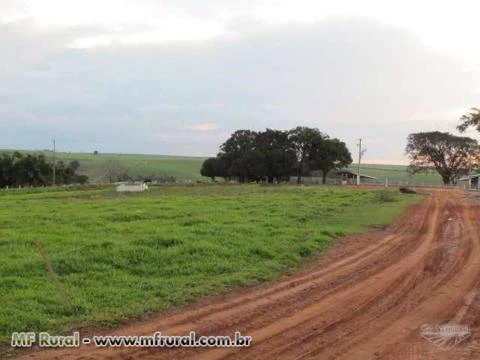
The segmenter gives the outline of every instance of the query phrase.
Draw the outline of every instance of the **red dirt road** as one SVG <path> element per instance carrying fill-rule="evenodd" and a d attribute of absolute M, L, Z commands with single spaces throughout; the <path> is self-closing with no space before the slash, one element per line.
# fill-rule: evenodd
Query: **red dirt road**
<path fill-rule="evenodd" d="M 87 345 L 76 349 L 47 350 L 25 354 L 20 359 L 273 359 L 345 359 L 349 360 L 388 359 L 480 359 L 480 303 L 478 293 L 480 286 L 480 201 L 461 191 L 447 191 L 435 190 L 420 204 L 412 208 L 401 218 L 385 230 L 374 230 L 364 235 L 347 237 L 341 240 L 321 259 L 304 270 L 273 283 L 203 300 L 197 305 L 124 327 L 109 333 L 116 335 L 150 335 L 157 331 L 172 335 L 183 335 L 193 330 L 202 335 L 231 335 L 238 330 L 254 339 L 251 348 L 195 349 L 123 348 L 97 348 Z M 425 324 L 438 325 L 452 322 L 470 326 L 473 335 L 448 351 L 442 351 L 421 336 L 420 327 Z"/>

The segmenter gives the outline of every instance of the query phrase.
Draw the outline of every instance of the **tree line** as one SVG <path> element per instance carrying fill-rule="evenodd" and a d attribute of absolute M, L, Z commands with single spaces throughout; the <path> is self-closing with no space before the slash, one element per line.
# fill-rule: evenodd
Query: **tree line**
<path fill-rule="evenodd" d="M 228 179 L 235 179 L 241 182 L 264 181 L 271 183 L 275 181 L 284 181 L 289 180 L 290 176 L 296 176 L 299 184 L 302 176 L 308 176 L 314 171 L 321 171 L 324 184 L 326 181 L 327 175 L 331 170 L 343 168 L 352 163 L 352 157 L 344 142 L 336 138 L 331 138 L 317 128 L 297 127 L 288 131 L 269 129 L 263 131 L 239 130 L 233 133 L 220 147 L 220 151 L 217 156 L 205 160 L 201 169 L 201 175 L 209 177 L 213 180 L 217 177 L 222 177 Z"/>
<path fill-rule="evenodd" d="M 4 153 L 0 155 L 0 187 L 37 186 L 53 185 L 53 172 L 54 164 L 43 155 L 35 155 L 29 154 L 25 155 L 17 151 L 12 153 Z M 76 174 L 80 165 L 78 161 L 74 160 L 67 164 L 62 161 L 55 162 L 55 184 L 85 184 L 88 180 L 88 176 Z"/>

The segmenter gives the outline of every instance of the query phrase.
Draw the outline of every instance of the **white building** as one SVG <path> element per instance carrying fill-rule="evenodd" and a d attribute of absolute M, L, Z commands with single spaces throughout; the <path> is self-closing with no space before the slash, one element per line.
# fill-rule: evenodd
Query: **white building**
<path fill-rule="evenodd" d="M 118 185 L 117 184 L 116 191 L 119 192 L 143 192 L 147 190 L 148 190 L 148 185 L 144 183 L 136 183 L 130 184 L 126 183 L 122 183 Z"/>

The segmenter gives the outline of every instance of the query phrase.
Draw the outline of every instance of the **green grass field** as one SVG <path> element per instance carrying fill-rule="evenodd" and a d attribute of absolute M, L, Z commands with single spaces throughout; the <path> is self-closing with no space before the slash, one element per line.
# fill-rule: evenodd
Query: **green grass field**
<path fill-rule="evenodd" d="M 199 157 L 166 156 L 162 155 L 124 154 L 107 154 L 109 153 L 94 155 L 91 153 L 81 153 L 57 152 L 55 156 L 57 160 L 62 160 L 66 162 L 76 160 L 80 162 L 80 168 L 79 173 L 87 175 L 90 183 L 107 183 L 109 180 L 105 169 L 113 162 L 117 164 L 121 167 L 121 171 L 126 173 L 133 178 L 140 176 L 148 177 L 155 176 L 173 177 L 176 181 L 184 182 L 202 180 L 209 180 L 200 175 L 200 169 L 205 158 Z M 48 158 L 53 159 L 53 153 L 40 151 L 20 151 L 27 153 L 43 154 Z M 6 150 L 5 151 L 10 152 L 13 150 Z"/>
<path fill-rule="evenodd" d="M 274 278 L 297 268 L 329 246 L 337 236 L 364 231 L 370 225 L 388 223 L 408 206 L 419 200 L 420 196 L 380 191 L 308 186 L 208 185 L 166 185 L 151 188 L 150 192 L 128 195 L 115 193 L 112 188 L 73 189 L 25 190 L 0 190 L 2 205 L 0 209 L 0 343 L 6 344 L 12 331 L 42 331 L 63 332 L 87 326 L 111 326 L 121 321 L 168 309 L 196 299 L 202 295 L 223 292 L 238 286 L 245 286 Z"/>
<path fill-rule="evenodd" d="M 138 176 L 164 176 L 172 177 L 179 182 L 209 181 L 210 179 L 200 176 L 200 169 L 205 158 L 199 157 L 189 157 L 154 155 L 128 154 L 101 154 L 95 155 L 88 153 L 75 153 L 61 152 L 56 154 L 57 159 L 66 161 L 77 160 L 80 162 L 80 173 L 89 176 L 90 183 L 104 183 L 108 182 L 108 177 L 105 169 L 109 163 L 113 161 L 121 166 L 128 175 L 134 178 Z M 376 177 L 380 182 L 384 182 L 387 176 L 392 184 L 394 183 L 424 185 L 442 185 L 441 179 L 436 173 L 418 174 L 411 176 L 403 165 L 390 165 L 362 164 L 361 169 L 361 174 Z M 49 158 L 53 157 L 51 152 L 34 152 L 38 154 L 42 153 Z M 350 170 L 356 172 L 356 165 L 351 165 Z"/>
<path fill-rule="evenodd" d="M 376 177 L 379 181 L 384 181 L 388 177 L 390 183 L 395 184 L 399 183 L 403 185 L 407 184 L 422 185 L 430 185 L 439 186 L 443 184 L 440 176 L 435 172 L 423 173 L 419 173 L 412 176 L 407 171 L 407 167 L 403 165 L 390 165 L 368 164 L 362 164 L 360 174 Z M 356 165 L 352 165 L 348 168 L 356 173 L 357 169 Z"/>

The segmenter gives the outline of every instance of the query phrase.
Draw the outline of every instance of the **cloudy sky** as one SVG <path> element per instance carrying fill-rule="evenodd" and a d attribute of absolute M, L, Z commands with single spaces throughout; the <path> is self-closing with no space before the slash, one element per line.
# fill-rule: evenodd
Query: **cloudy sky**
<path fill-rule="evenodd" d="M 315 127 L 346 142 L 354 154 L 358 137 L 362 137 L 367 149 L 365 162 L 404 162 L 405 137 L 411 132 L 426 130 L 454 131 L 460 116 L 472 106 L 480 106 L 480 48 L 478 44 L 478 1 L 288 0 L 0 0 L 0 148 L 39 149 L 49 148 L 54 137 L 60 151 L 147 153 L 174 155 L 214 155 L 223 141 L 236 129 L 292 128 L 299 125 Z"/>

